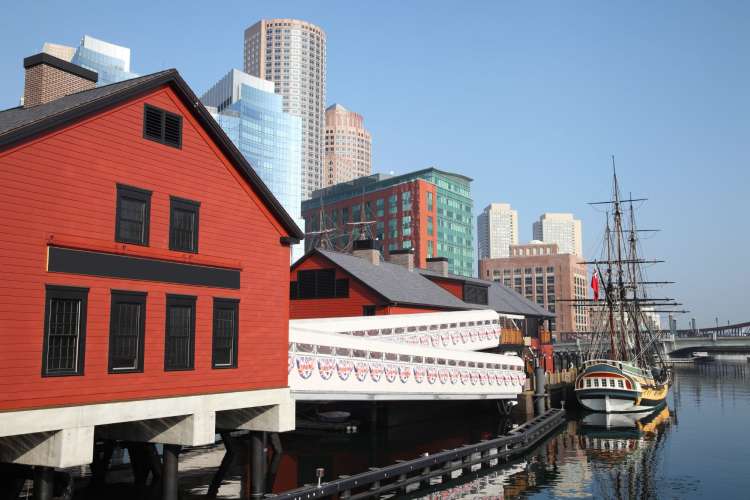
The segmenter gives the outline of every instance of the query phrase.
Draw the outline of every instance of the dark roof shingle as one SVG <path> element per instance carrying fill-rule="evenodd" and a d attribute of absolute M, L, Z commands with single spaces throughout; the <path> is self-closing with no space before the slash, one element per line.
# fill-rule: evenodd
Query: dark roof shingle
<path fill-rule="evenodd" d="M 85 104 L 111 97 L 113 95 L 125 91 L 149 81 L 177 72 L 173 68 L 163 71 L 71 94 L 47 103 L 25 108 L 21 106 L 0 111 L 0 146 L 5 135 L 19 128 L 29 126 L 52 117 L 71 110 Z"/>
<path fill-rule="evenodd" d="M 457 281 L 464 281 L 468 283 L 488 287 L 488 297 L 489 307 L 499 312 L 510 314 L 548 318 L 554 318 L 555 314 L 548 311 L 534 302 L 528 299 L 514 290 L 494 281 L 482 280 L 484 279 L 451 274 L 445 275 L 431 270 L 419 269 L 419 273 L 425 276 L 437 278 L 442 278 Z"/>
<path fill-rule="evenodd" d="M 253 167 L 227 136 L 175 69 L 168 69 L 159 72 L 71 94 L 47 103 L 27 108 L 21 107 L 11 108 L 0 112 L 0 150 L 25 139 L 39 135 L 77 120 L 164 85 L 170 85 L 223 152 L 254 189 L 292 239 L 301 240 L 305 235 L 258 175 Z"/>
<path fill-rule="evenodd" d="M 487 307 L 466 303 L 456 297 L 417 272 L 410 271 L 399 265 L 383 262 L 376 266 L 369 263 L 363 259 L 344 253 L 317 249 L 316 251 L 391 302 L 402 304 L 431 306 L 454 309 L 487 309 Z"/>
<path fill-rule="evenodd" d="M 530 316 L 546 318 L 554 318 L 555 314 L 548 311 L 534 302 L 528 299 L 514 290 L 496 282 L 491 282 L 488 292 L 489 306 L 496 311 L 511 314 L 518 314 L 526 316 Z"/>

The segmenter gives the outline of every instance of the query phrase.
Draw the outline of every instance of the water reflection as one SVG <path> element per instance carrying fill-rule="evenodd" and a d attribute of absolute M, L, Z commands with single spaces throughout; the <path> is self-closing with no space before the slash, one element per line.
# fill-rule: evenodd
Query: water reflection
<path fill-rule="evenodd" d="M 676 369 L 668 405 L 650 414 L 622 415 L 574 414 L 562 429 L 526 456 L 491 471 L 460 479 L 425 497 L 438 499 L 481 498 L 527 498 L 531 499 L 574 498 L 747 498 L 750 482 L 747 472 L 750 456 L 747 433 L 750 414 L 750 366 L 743 357 L 737 359 L 720 359 L 709 365 L 681 366 Z M 299 431 L 282 436 L 284 453 L 274 487 L 276 492 L 315 482 L 315 468 L 326 468 L 325 481 L 343 474 L 355 474 L 376 466 L 380 466 L 496 436 L 510 423 L 486 412 L 481 417 L 477 406 L 467 404 L 454 413 L 436 419 L 433 414 L 447 412 L 444 405 L 425 411 L 432 416 L 426 423 L 397 426 L 371 433 L 365 427 L 357 434 Z M 222 488 L 220 497 L 235 498 L 239 495 L 238 471 L 234 471 L 233 482 Z M 193 492 L 198 499 L 205 490 L 205 468 Z M 205 462 L 205 455 L 196 456 Z M 180 467 L 189 465 L 186 459 Z"/>
<path fill-rule="evenodd" d="M 499 470 L 426 497 L 431 498 L 640 498 L 746 498 L 750 482 L 746 472 L 750 459 L 747 443 L 747 419 L 750 414 L 750 372 L 744 358 L 740 360 L 724 359 L 714 364 L 681 367 L 677 369 L 669 405 L 649 414 L 612 415 L 584 414 L 573 417 L 564 429 L 525 458 L 520 470 Z"/>

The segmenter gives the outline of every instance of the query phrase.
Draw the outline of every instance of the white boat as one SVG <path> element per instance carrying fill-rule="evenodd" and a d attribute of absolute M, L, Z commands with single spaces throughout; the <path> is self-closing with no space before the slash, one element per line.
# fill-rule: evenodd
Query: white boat
<path fill-rule="evenodd" d="M 577 399 L 583 407 L 591 411 L 609 413 L 650 412 L 665 403 L 669 385 L 668 379 L 657 381 L 652 373 L 622 361 L 601 359 L 586 361 L 583 366 L 583 370 L 576 380 L 575 390 Z"/>
<path fill-rule="evenodd" d="M 633 205 L 634 199 L 622 200 L 620 194 L 616 172 L 613 176 L 613 200 L 595 203 L 606 207 L 606 226 L 600 258 L 584 263 L 594 266 L 591 285 L 594 292 L 594 299 L 574 299 L 573 307 L 579 310 L 590 306 L 593 333 L 588 349 L 584 354 L 585 361 L 575 383 L 576 398 L 584 408 L 595 412 L 612 413 L 647 412 L 664 404 L 667 396 L 670 382 L 670 372 L 658 349 L 658 334 L 646 319 L 646 313 L 677 305 L 670 299 L 657 299 L 649 297 L 646 286 L 668 282 L 651 282 L 644 279 L 642 264 L 657 262 L 643 259 L 640 255 L 639 233 L 644 230 L 637 229 Z M 603 289 L 603 300 L 599 300 L 600 282 Z M 629 214 L 625 218 L 624 209 Z"/>

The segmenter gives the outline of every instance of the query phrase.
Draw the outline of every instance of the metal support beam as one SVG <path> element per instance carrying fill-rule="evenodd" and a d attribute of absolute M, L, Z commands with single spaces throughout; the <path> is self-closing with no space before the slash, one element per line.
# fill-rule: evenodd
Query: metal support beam
<path fill-rule="evenodd" d="M 168 444 L 164 445 L 163 458 L 163 472 L 162 477 L 163 491 L 162 500 L 178 500 L 178 458 L 181 450 L 181 446 Z"/>
<path fill-rule="evenodd" d="M 264 482 L 265 457 L 263 443 L 263 432 L 254 431 L 250 433 L 251 465 L 251 499 L 261 499 L 264 495 L 265 491 Z"/>
<path fill-rule="evenodd" d="M 34 467 L 33 482 L 33 500 L 52 500 L 54 487 L 54 475 L 55 469 L 51 467 L 39 466 Z"/>

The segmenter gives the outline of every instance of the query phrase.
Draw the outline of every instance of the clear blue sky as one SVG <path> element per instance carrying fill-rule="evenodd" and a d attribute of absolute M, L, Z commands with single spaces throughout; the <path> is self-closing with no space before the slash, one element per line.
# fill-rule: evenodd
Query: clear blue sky
<path fill-rule="evenodd" d="M 748 303 L 750 215 L 746 199 L 750 184 L 750 1 L 606 2 L 444 2 L 434 1 L 320 2 L 312 1 L 172 2 L 162 1 L 96 2 L 5 2 L 0 23 L 0 108 L 15 106 L 22 91 L 22 58 L 39 51 L 44 40 L 76 46 L 83 33 L 132 48 L 132 69 L 142 74 L 174 66 L 198 93 L 233 67 L 242 68 L 243 29 L 264 17 L 296 17 L 319 24 L 328 34 L 328 103 L 338 102 L 363 114 L 374 139 L 374 169 L 402 173 L 432 164 L 474 177 L 473 191 L 477 213 L 490 201 L 509 201 L 519 212 L 521 241 L 531 239 L 531 223 L 544 211 L 571 211 L 584 221 L 584 250 L 595 251 L 602 217 L 585 203 L 608 197 L 611 154 L 615 154 L 624 191 L 651 198 L 641 209 L 641 227 L 661 227 L 663 231 L 644 243 L 649 254 L 669 261 L 650 270 L 650 278 L 676 280 L 678 284 L 661 293 L 681 299 L 692 313 L 679 319 L 681 327 L 694 315 L 700 325 L 750 320 Z"/>

